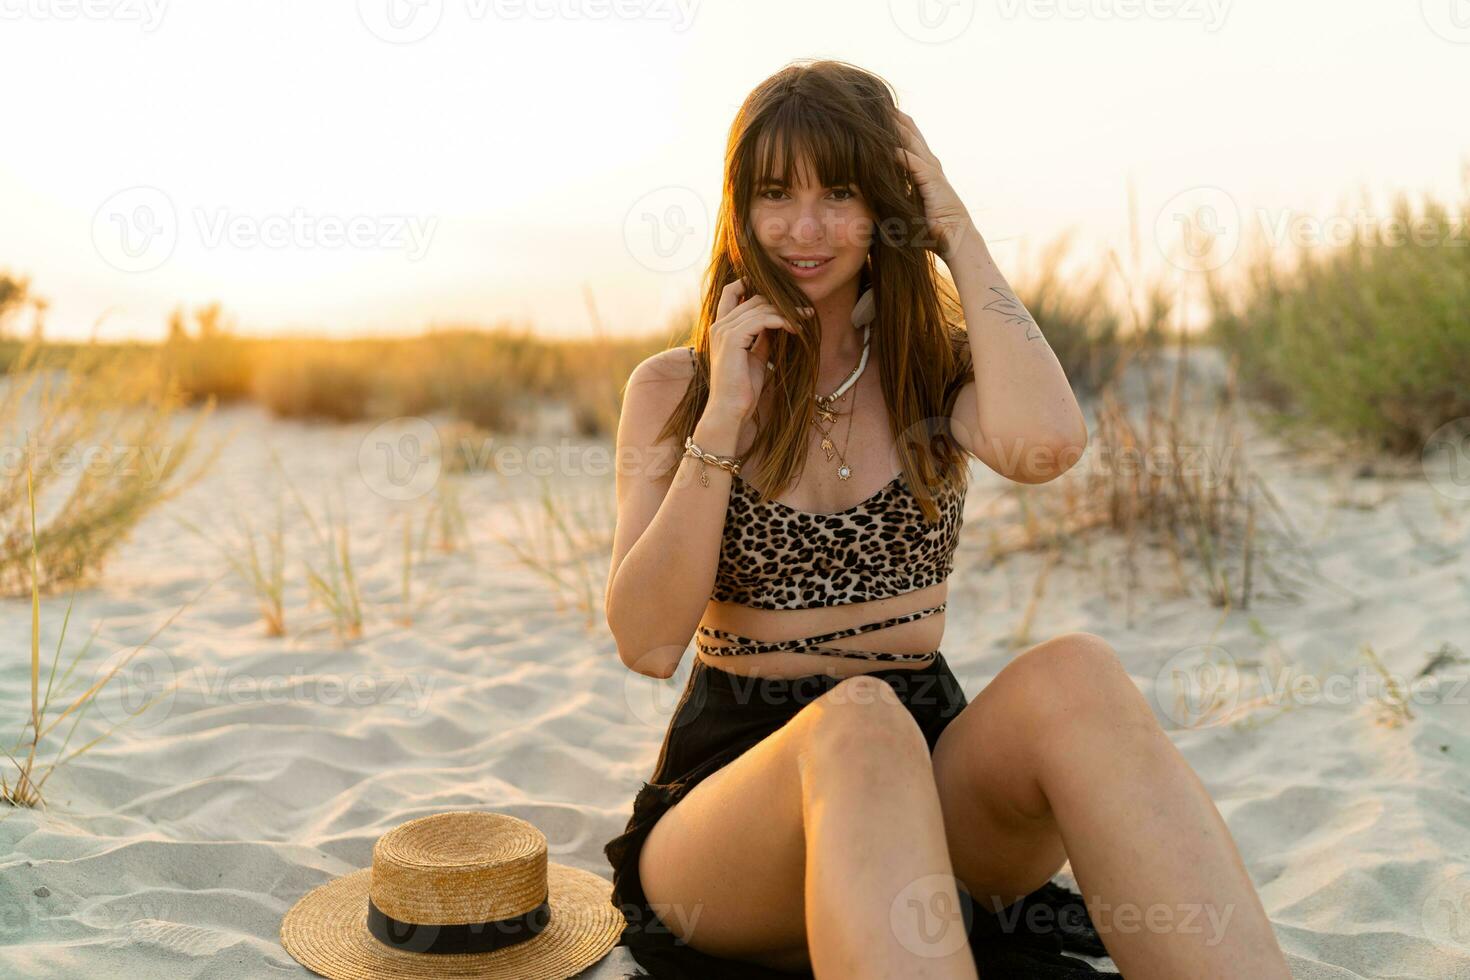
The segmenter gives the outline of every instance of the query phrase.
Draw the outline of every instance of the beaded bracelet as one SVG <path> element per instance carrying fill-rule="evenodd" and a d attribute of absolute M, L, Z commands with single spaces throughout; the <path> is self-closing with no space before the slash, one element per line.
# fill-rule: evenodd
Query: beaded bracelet
<path fill-rule="evenodd" d="M 694 443 L 691 435 L 685 438 L 685 456 L 692 455 L 701 460 L 700 480 L 703 486 L 708 487 L 709 483 L 707 473 L 708 464 L 713 463 L 726 469 L 738 477 L 741 464 L 741 460 L 736 457 L 724 457 L 709 453 L 703 450 Z"/>

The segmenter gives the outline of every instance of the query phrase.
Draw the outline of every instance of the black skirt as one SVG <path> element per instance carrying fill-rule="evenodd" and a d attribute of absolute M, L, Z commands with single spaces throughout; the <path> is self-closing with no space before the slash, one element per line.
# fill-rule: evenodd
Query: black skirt
<path fill-rule="evenodd" d="M 638 789 L 625 831 L 605 844 L 604 852 L 612 867 L 613 903 L 622 909 L 627 922 L 619 941 L 647 973 L 630 973 L 626 977 L 673 980 L 789 980 L 792 976 L 810 978 L 812 973 L 790 974 L 754 964 L 711 956 L 680 941 L 649 906 L 638 877 L 640 848 L 659 817 L 702 780 L 741 755 L 842 679 L 824 673 L 785 679 L 745 677 L 710 667 L 696 657 L 679 703 L 671 717 L 652 777 Z M 1080 980 L 1121 974 L 1102 971 L 1066 952 L 1105 957 L 1106 953 L 1079 894 L 1051 881 L 997 915 L 967 902 L 971 949 L 980 976 Z M 918 723 L 932 753 L 943 730 L 968 703 L 959 682 L 939 652 L 926 667 L 881 669 L 869 675 L 889 682 Z"/>

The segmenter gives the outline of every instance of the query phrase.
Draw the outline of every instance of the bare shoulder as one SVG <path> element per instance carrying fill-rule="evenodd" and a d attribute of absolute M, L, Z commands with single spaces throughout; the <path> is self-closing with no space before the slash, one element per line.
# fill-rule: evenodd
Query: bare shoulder
<path fill-rule="evenodd" d="M 668 382 L 677 382 L 681 393 L 693 376 L 694 368 L 691 349 L 681 346 L 660 351 L 646 358 L 635 367 L 628 380 L 628 385 Z"/>
<path fill-rule="evenodd" d="M 659 434 L 681 401 L 695 373 L 688 347 L 676 347 L 655 353 L 641 361 L 629 375 L 623 397 L 617 442 L 620 453 L 642 458 L 651 463 L 670 463 L 670 452 L 682 451 L 682 445 L 674 448 L 672 439 L 659 440 Z M 653 465 L 652 472 L 664 473 L 664 465 Z"/>
<path fill-rule="evenodd" d="M 633 421 L 640 429 L 651 423 L 657 428 L 661 427 L 681 399 L 693 377 L 694 371 L 690 348 L 676 347 L 657 352 L 641 361 L 629 375 L 624 393 L 623 412 L 626 417 L 630 412 L 635 415 Z"/>

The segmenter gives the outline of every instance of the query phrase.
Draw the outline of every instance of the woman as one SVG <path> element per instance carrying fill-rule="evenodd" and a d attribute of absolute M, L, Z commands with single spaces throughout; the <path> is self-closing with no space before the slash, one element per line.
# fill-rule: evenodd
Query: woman
<path fill-rule="evenodd" d="M 1098 971 L 1064 952 L 1109 953 L 1127 978 L 1290 977 L 1262 907 L 1220 815 L 1105 641 L 1071 632 L 1026 650 L 968 703 L 938 648 L 970 454 L 1011 480 L 1038 484 L 1065 472 L 1086 446 L 1084 418 L 1044 334 L 1013 294 L 927 144 L 881 80 L 844 62 L 789 65 L 750 94 L 732 127 L 713 263 L 693 344 L 649 357 L 629 377 L 618 434 L 618 516 L 605 610 L 623 663 L 645 676 L 671 677 L 697 629 L 697 656 L 650 780 L 640 788 L 626 831 L 605 846 L 628 923 L 622 940 L 654 977 L 1083 977 Z M 1049 881 L 1069 858 L 1088 907 Z M 935 270 L 936 255 L 950 268 L 959 299 Z"/>

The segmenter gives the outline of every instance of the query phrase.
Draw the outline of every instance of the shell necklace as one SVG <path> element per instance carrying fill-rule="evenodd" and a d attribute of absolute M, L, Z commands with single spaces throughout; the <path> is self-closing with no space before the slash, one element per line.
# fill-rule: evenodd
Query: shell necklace
<path fill-rule="evenodd" d="M 846 397 L 847 392 L 859 378 L 866 366 L 869 353 L 869 325 L 864 325 L 864 343 L 859 364 L 843 383 L 828 396 L 815 396 L 817 405 L 816 414 L 824 421 L 835 426 L 837 414 L 832 407 L 835 402 Z M 853 405 L 847 413 L 849 420 L 843 451 L 837 452 L 831 438 L 831 428 L 823 430 L 815 417 L 812 424 L 822 433 L 821 446 L 829 463 L 835 452 L 841 463 L 836 471 L 839 478 L 845 481 L 851 477 L 852 471 L 846 460 L 845 451 L 850 441 L 855 412 L 856 398 L 854 393 Z"/>
<path fill-rule="evenodd" d="M 868 361 L 870 329 L 876 314 L 876 302 L 873 288 L 869 286 L 857 300 L 852 316 L 853 325 L 863 327 L 863 346 L 859 363 L 853 371 L 833 392 L 826 396 L 813 395 L 816 405 L 816 413 L 823 421 L 835 424 L 837 414 L 831 406 L 843 397 L 862 374 Z M 836 474 L 844 481 L 851 477 L 852 471 L 845 458 L 845 450 L 850 442 L 856 397 L 854 396 L 853 408 L 849 410 L 849 425 L 843 452 L 838 453 L 830 437 L 830 429 L 823 430 L 815 417 L 813 423 L 823 437 L 821 446 L 829 462 L 835 452 L 841 461 Z M 774 364 L 768 360 L 767 367 L 773 370 Z"/>

